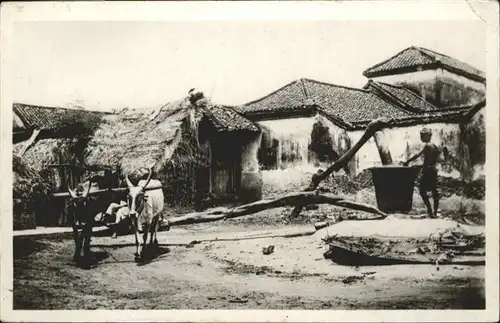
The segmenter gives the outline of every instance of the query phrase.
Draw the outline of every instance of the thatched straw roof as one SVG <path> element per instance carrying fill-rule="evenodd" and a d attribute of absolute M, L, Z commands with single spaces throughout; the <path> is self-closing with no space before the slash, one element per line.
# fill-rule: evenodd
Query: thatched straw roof
<path fill-rule="evenodd" d="M 31 202 L 42 199 L 48 198 L 50 191 L 50 184 L 43 180 L 39 173 L 37 171 L 25 164 L 21 158 L 14 155 L 13 158 L 13 197 L 16 199 L 20 199 L 24 201 Z"/>
<path fill-rule="evenodd" d="M 33 145 L 30 146 L 22 156 L 23 162 L 30 167 L 38 171 L 45 169 L 46 165 L 61 162 L 58 158 L 56 151 L 60 151 L 65 152 L 66 158 L 71 158 L 67 154 L 71 145 L 75 143 L 77 139 L 75 138 L 58 138 L 56 139 L 44 139 L 36 141 Z M 13 145 L 13 155 L 17 155 L 25 144 L 24 142 Z"/>
<path fill-rule="evenodd" d="M 187 99 L 170 103 L 164 106 L 158 111 L 151 111 L 124 113 L 105 117 L 106 122 L 102 124 L 88 144 L 85 160 L 88 165 L 97 164 L 113 166 L 119 165 L 124 174 L 134 173 L 138 168 L 150 167 L 156 170 L 164 164 L 172 155 L 181 139 L 181 129 L 182 123 L 189 114 L 190 103 Z"/>

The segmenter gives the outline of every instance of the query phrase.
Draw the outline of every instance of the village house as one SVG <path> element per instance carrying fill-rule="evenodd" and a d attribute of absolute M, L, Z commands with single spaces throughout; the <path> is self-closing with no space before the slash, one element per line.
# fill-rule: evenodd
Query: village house
<path fill-rule="evenodd" d="M 14 152 L 23 162 L 50 180 L 52 192 L 61 192 L 85 179 L 77 166 L 113 168 L 137 181 L 142 173 L 137 172 L 149 167 L 163 184 L 167 203 L 172 206 L 194 206 L 199 209 L 218 203 L 237 200 L 247 202 L 261 199 L 265 178 L 290 169 L 311 173 L 330 164 L 349 149 L 362 135 L 369 122 L 377 118 L 390 118 L 393 127 L 379 132 L 363 146 L 343 170 L 349 176 L 355 176 L 370 167 L 383 164 L 377 144 L 386 143 L 394 163 L 406 159 L 422 147 L 419 132 L 424 126 L 433 129 L 433 141 L 445 151 L 446 162 L 439 165 L 440 174 L 472 181 L 484 174 L 485 152 L 484 110 L 486 105 L 484 73 L 456 59 L 420 47 L 410 47 L 387 60 L 368 68 L 363 74 L 369 78 L 363 88 L 353 88 L 304 78 L 291 82 L 263 97 L 240 106 L 231 107 L 214 104 L 199 92 L 192 92 L 184 99 L 149 110 L 124 110 L 119 112 L 105 113 L 82 110 L 42 107 L 16 103 L 13 107 L 13 130 Z M 290 182 L 294 179 L 285 174 L 281 182 Z M 52 165 L 75 165 L 75 167 L 49 167 Z"/>
<path fill-rule="evenodd" d="M 171 206 L 195 206 L 198 210 L 212 204 L 238 200 L 255 200 L 261 198 L 260 187 L 246 189 L 242 183 L 241 156 L 242 147 L 258 135 L 259 129 L 255 124 L 228 107 L 213 104 L 199 91 L 195 100 L 190 97 L 167 104 L 159 108 L 139 111 L 132 110 L 103 114 L 90 111 L 25 105 L 16 103 L 13 107 L 14 117 L 13 131 L 16 135 L 13 153 L 18 162 L 41 174 L 50 185 L 50 193 L 66 192 L 68 188 L 88 179 L 90 175 L 83 169 L 90 170 L 93 175 L 103 173 L 103 169 L 118 170 L 120 177 L 116 185 L 126 185 L 121 182 L 126 174 L 133 181 L 137 181 L 146 168 L 152 168 L 155 177 L 161 180 L 165 187 L 166 202 Z M 50 220 L 50 225 L 61 224 L 62 216 Z M 64 207 L 59 203 L 51 203 L 52 207 Z M 45 214 L 39 214 L 39 218 L 47 220 Z"/>
<path fill-rule="evenodd" d="M 138 169 L 151 168 L 157 178 L 164 184 L 167 202 L 172 206 L 182 206 L 195 205 L 198 210 L 210 203 L 243 199 L 249 194 L 242 194 L 240 185 L 242 176 L 241 165 L 241 151 L 243 146 L 254 139 L 259 132 L 257 126 L 228 107 L 216 105 L 202 97 L 192 102 L 188 99 L 172 102 L 154 110 L 111 115 L 106 118 L 107 122 L 98 129 L 88 144 L 85 158 L 86 164 L 119 165 L 122 173 L 132 178 Z"/>
<path fill-rule="evenodd" d="M 50 167 L 56 165 L 76 165 L 82 163 L 82 154 L 89 137 L 99 124 L 101 119 L 112 113 L 77 109 L 38 106 L 19 103 L 13 103 L 13 154 L 22 158 L 27 165 L 37 171 L 44 173 L 50 180 L 55 191 L 66 190 L 68 185 L 75 186 L 81 179 L 78 175 L 78 170 L 69 172 L 67 167 Z"/>
<path fill-rule="evenodd" d="M 75 109 L 39 106 L 19 103 L 13 103 L 13 171 L 14 175 L 13 190 L 15 220 L 13 225 L 31 229 L 34 225 L 62 225 L 64 220 L 57 210 L 64 207 L 64 201 L 55 201 L 50 199 L 50 195 L 54 192 L 67 191 L 67 187 L 73 187 L 82 180 L 83 170 L 77 166 L 82 162 L 82 154 L 89 136 L 101 118 L 110 113 Z"/>
<path fill-rule="evenodd" d="M 261 127 L 261 136 L 247 147 L 243 162 L 244 171 L 264 170 L 268 173 L 279 170 L 298 169 L 312 171 L 333 161 L 360 138 L 366 125 L 374 119 L 383 117 L 393 119 L 393 128 L 382 131 L 361 148 L 345 171 L 352 177 L 367 168 L 381 164 L 381 158 L 375 141 L 384 141 L 389 148 L 394 162 L 403 161 L 422 147 L 418 133 L 424 126 L 433 129 L 433 141 L 439 146 L 446 147 L 447 162 L 440 165 L 440 172 L 445 175 L 470 180 L 482 175 L 484 171 L 485 133 L 484 127 L 485 87 L 484 73 L 451 57 L 418 47 L 410 47 L 387 60 L 367 69 L 363 74 L 370 78 L 365 86 L 359 89 L 303 78 L 290 83 L 261 98 L 234 109 Z"/>

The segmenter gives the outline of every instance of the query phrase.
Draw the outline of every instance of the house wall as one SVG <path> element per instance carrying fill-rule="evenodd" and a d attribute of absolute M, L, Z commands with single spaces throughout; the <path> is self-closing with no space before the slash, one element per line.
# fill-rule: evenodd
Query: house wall
<path fill-rule="evenodd" d="M 399 163 L 418 153 L 423 147 L 420 137 L 420 131 L 425 127 L 430 128 L 433 134 L 432 142 L 442 149 L 446 147 L 451 157 L 438 164 L 439 175 L 468 180 L 474 179 L 484 174 L 484 108 L 465 125 L 445 123 L 437 123 L 388 129 L 381 131 L 378 138 L 389 148 L 393 162 Z M 345 131 L 320 115 L 313 117 L 267 121 L 259 122 L 261 127 L 265 127 L 280 139 L 294 138 L 295 142 L 301 145 L 302 155 L 306 155 L 313 125 L 318 120 L 328 126 L 334 148 L 340 156 L 359 140 L 365 131 Z M 260 170 L 265 193 L 272 190 L 265 186 L 276 186 L 276 182 L 287 183 L 288 187 L 304 187 L 304 182 L 303 176 L 298 176 L 296 172 L 312 174 L 332 163 L 319 163 L 309 156 L 307 160 L 289 164 L 281 163 L 279 168 L 264 171 L 257 158 L 262 138 L 261 134 L 244 147 L 242 155 L 242 166 L 243 172 L 258 174 Z M 349 173 L 353 176 L 371 167 L 382 165 L 378 149 L 373 136 L 363 145 L 349 164 Z M 423 156 L 413 162 L 413 164 L 422 164 Z M 466 132 L 468 140 L 463 136 Z"/>
<path fill-rule="evenodd" d="M 441 68 L 440 69 L 419 71 L 415 72 L 377 77 L 372 78 L 373 80 L 397 85 L 401 85 L 418 93 L 428 101 L 438 106 L 444 107 L 449 106 L 467 105 L 477 103 L 484 97 L 485 89 L 485 84 L 448 71 Z"/>
<path fill-rule="evenodd" d="M 335 152 L 340 155 L 350 148 L 350 138 L 345 130 L 337 126 L 321 115 L 310 117 L 292 118 L 286 119 L 259 121 L 257 122 L 270 139 L 278 140 L 279 143 L 277 160 L 273 169 L 300 169 L 310 171 L 315 171 L 320 167 L 324 166 L 309 149 L 314 124 L 319 121 L 323 125 L 327 127 L 332 141 L 332 147 Z M 260 134 L 243 147 L 242 160 L 242 167 L 243 171 L 252 171 L 263 168 L 263 165 L 259 163 L 258 153 L 262 143 L 263 134 Z M 292 160 L 283 156 L 292 156 Z"/>
<path fill-rule="evenodd" d="M 15 113 L 12 114 L 13 120 L 13 131 L 19 131 L 26 130 L 26 128 L 24 124 L 17 114 Z"/>
<path fill-rule="evenodd" d="M 247 142 L 242 145 L 241 154 L 241 180 L 238 195 L 241 201 L 246 202 L 251 202 L 262 199 L 262 173 L 260 170 L 257 156 L 262 137 L 262 133 L 258 133 L 251 137 Z"/>
<path fill-rule="evenodd" d="M 319 168 L 325 168 L 331 162 L 319 162 L 315 156 L 309 152 L 309 147 L 313 125 L 318 121 L 328 128 L 329 134 L 332 142 L 333 150 L 340 155 L 350 148 L 351 139 L 346 131 L 337 126 L 321 115 L 317 115 L 312 117 L 305 117 L 274 120 L 258 121 L 257 123 L 271 138 L 279 140 L 278 154 L 293 155 L 297 158 L 293 161 L 284 161 L 277 157 L 276 167 L 272 169 L 266 169 L 259 162 L 258 154 L 261 149 L 263 134 L 256 136 L 245 145 L 242 150 L 242 166 L 243 178 L 249 178 L 249 186 L 253 187 L 259 183 L 263 183 L 264 186 L 277 181 L 277 179 L 283 182 L 294 184 L 294 181 L 303 181 L 299 176 L 290 176 L 291 173 L 302 172 L 314 174 Z M 349 165 L 354 172 L 354 161 Z M 245 180 L 242 180 L 242 187 L 246 186 Z M 262 175 L 255 175 L 260 172 Z"/>
<path fill-rule="evenodd" d="M 485 113 L 486 107 L 484 107 L 468 120 L 461 128 L 462 136 L 462 140 L 464 143 L 459 155 L 464 161 L 462 167 L 464 170 L 464 179 L 469 180 L 473 180 L 485 175 L 484 171 L 486 155 L 486 130 L 484 121 L 485 119 Z"/>
<path fill-rule="evenodd" d="M 423 148 L 423 144 L 420 139 L 420 132 L 424 125 L 417 125 L 415 126 L 387 129 L 382 131 L 384 140 L 388 147 L 392 157 L 393 162 L 397 163 L 405 160 L 419 152 Z M 425 125 L 425 127 L 430 128 L 433 134 L 432 141 L 439 147 L 445 145 L 451 151 L 458 152 L 459 125 L 455 124 L 449 124 L 437 123 Z M 356 174 L 370 167 L 382 165 L 377 147 L 373 137 L 356 153 Z M 357 141 L 365 131 L 350 132 L 353 142 Z M 458 177 L 460 173 L 454 172 L 448 172 L 447 176 Z M 423 163 L 423 156 L 412 163 L 417 164 Z M 444 170 L 439 165 L 441 174 Z"/>
<path fill-rule="evenodd" d="M 388 146 L 394 163 L 403 161 L 416 154 L 423 148 L 423 144 L 420 139 L 420 131 L 425 127 L 431 129 L 433 134 L 432 138 L 432 142 L 441 148 L 446 147 L 452 157 L 446 159 L 444 163 L 438 163 L 439 175 L 457 178 L 474 179 L 484 174 L 484 159 L 477 157 L 472 161 L 468 153 L 464 155 L 463 150 L 467 143 L 463 140 L 463 128 L 458 124 L 436 123 L 431 124 L 388 129 L 382 131 L 384 140 Z M 356 174 L 370 167 L 382 165 L 377 147 L 372 137 L 358 152 L 355 157 L 356 169 Z M 479 134 L 481 128 L 480 113 L 475 118 L 473 122 L 469 122 L 466 126 L 469 132 L 473 132 L 472 137 L 468 145 L 474 147 L 484 146 L 481 142 L 481 135 L 474 134 L 479 130 Z M 353 144 L 361 137 L 364 131 L 349 132 Z M 422 164 L 423 157 L 422 156 L 411 164 Z M 481 151 L 475 154 L 480 155 Z"/>

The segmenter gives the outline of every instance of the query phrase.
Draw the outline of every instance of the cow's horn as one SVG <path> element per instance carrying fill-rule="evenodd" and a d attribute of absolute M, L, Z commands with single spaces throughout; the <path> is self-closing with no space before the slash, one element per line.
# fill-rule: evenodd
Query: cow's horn
<path fill-rule="evenodd" d="M 75 191 L 73 190 L 68 186 L 68 191 L 70 195 L 73 199 L 76 199 L 77 197 L 77 195 Z"/>
<path fill-rule="evenodd" d="M 128 186 L 129 187 L 134 187 L 134 186 L 131 182 L 128 177 L 128 175 L 126 175 L 125 180 L 126 178 L 126 182 Z"/>
<path fill-rule="evenodd" d="M 87 197 L 90 191 L 92 182 L 90 181 L 92 180 L 87 181 L 89 182 L 87 192 L 82 196 L 85 198 Z"/>
<path fill-rule="evenodd" d="M 151 168 L 148 169 L 149 173 L 148 176 L 146 180 L 146 184 L 142 186 L 144 187 L 142 188 L 146 188 L 150 181 L 152 176 L 152 172 Z"/>

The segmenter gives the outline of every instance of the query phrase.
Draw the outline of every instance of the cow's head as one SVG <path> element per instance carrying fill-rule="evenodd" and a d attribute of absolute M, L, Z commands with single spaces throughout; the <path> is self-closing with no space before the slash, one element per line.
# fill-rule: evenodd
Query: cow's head
<path fill-rule="evenodd" d="M 144 209 L 145 197 L 145 188 L 149 183 L 152 176 L 152 172 L 149 168 L 149 173 L 144 185 L 140 186 L 141 185 L 133 185 L 129 179 L 127 174 L 125 179 L 128 187 L 128 206 L 130 210 L 130 215 L 132 218 L 136 218 L 138 213 L 139 213 Z"/>
<path fill-rule="evenodd" d="M 81 216 L 79 211 L 81 211 L 87 206 L 88 198 L 91 187 L 91 181 L 88 181 L 88 188 L 83 190 L 84 191 L 80 190 L 72 189 L 68 186 L 68 191 L 70 195 L 69 206 L 76 212 L 75 215 L 77 217 Z M 82 219 L 77 219 L 80 220 Z"/>

